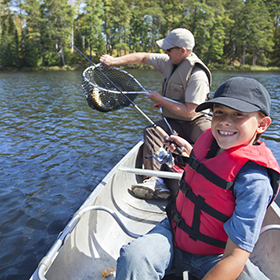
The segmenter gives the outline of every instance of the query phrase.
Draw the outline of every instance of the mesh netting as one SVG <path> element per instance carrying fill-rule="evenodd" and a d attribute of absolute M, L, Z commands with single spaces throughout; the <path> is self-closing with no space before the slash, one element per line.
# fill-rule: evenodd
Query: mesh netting
<path fill-rule="evenodd" d="M 83 73 L 83 81 L 82 86 L 88 103 L 90 107 L 99 111 L 106 112 L 119 109 L 130 105 L 133 100 L 137 97 L 139 93 L 145 93 L 146 91 L 136 79 L 131 75 L 125 71 L 117 68 L 102 66 L 104 65 L 98 64 L 100 65 L 92 66 L 88 67 Z M 127 96 L 128 98 L 124 97 Z"/>

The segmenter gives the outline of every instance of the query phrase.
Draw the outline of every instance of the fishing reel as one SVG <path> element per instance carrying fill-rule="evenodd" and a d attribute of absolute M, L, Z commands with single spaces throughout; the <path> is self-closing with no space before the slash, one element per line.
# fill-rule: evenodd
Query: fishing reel
<path fill-rule="evenodd" d="M 175 163 L 174 164 L 174 159 L 172 154 L 169 150 L 162 147 L 161 147 L 151 155 L 145 156 L 146 159 L 148 159 L 152 157 L 158 162 L 161 164 L 165 164 L 164 163 L 169 167 L 171 168 L 173 167 Z"/>

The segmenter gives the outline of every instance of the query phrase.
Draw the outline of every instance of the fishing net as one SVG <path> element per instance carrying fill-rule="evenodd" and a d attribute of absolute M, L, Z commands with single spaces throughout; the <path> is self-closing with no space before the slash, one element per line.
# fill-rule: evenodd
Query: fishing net
<path fill-rule="evenodd" d="M 99 111 L 106 112 L 119 109 L 128 106 L 133 103 L 133 100 L 137 97 L 139 93 L 146 93 L 146 91 L 136 79 L 131 75 L 125 71 L 117 68 L 104 66 L 101 64 L 97 64 L 99 65 L 89 67 L 84 70 L 83 75 L 83 80 L 82 85 L 85 95 L 87 101 L 90 107 Z"/>

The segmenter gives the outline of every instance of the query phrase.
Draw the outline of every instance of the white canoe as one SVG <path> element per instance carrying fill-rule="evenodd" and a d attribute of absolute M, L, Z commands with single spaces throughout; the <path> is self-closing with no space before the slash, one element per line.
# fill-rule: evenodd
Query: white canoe
<path fill-rule="evenodd" d="M 142 142 L 139 142 L 108 174 L 98 185 L 70 221 L 41 262 L 30 279 L 66 280 L 91 279 L 102 280 L 102 271 L 108 268 L 115 269 L 121 245 L 126 244 L 134 238 L 147 232 L 165 217 L 165 211 L 166 201 L 138 199 L 129 194 L 128 190 L 131 185 L 142 180 L 143 171 L 139 170 L 142 166 Z M 272 225 L 264 229 L 251 256 L 252 261 L 260 267 L 270 279 L 280 279 L 279 252 L 277 248 L 280 243 L 280 226 L 280 209 L 274 202 L 267 212 L 263 226 Z M 160 173 L 162 177 L 178 178 L 180 175 L 170 172 Z M 116 215 L 125 228 L 121 228 L 112 215 Z M 115 279 L 114 274 L 105 279 Z"/>

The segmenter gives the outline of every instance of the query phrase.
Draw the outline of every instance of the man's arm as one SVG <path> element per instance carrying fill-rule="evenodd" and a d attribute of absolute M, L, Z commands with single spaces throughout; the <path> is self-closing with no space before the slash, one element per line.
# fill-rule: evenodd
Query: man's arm
<path fill-rule="evenodd" d="M 239 276 L 243 269 L 249 257 L 250 253 L 244 250 L 239 247 L 229 238 L 228 239 L 224 254 L 220 261 L 204 276 L 203 280 L 231 280 L 235 279 Z"/>
<path fill-rule="evenodd" d="M 207 95 L 210 92 L 209 83 L 206 73 L 202 69 L 197 66 L 195 66 L 188 82 L 187 87 L 185 93 L 185 103 L 175 103 L 165 99 L 159 94 L 155 92 L 150 92 L 148 96 L 151 100 L 160 104 L 164 107 L 178 116 L 192 120 L 197 114 L 195 110 L 198 104 L 200 104 L 205 101 L 206 101 Z"/>
<path fill-rule="evenodd" d="M 108 66 L 112 66 L 128 64 L 145 64 L 150 65 L 149 57 L 149 53 L 139 52 L 137 53 L 133 53 L 129 54 L 119 57 L 113 57 L 109 55 L 106 54 L 101 56 L 100 58 L 100 62 L 105 65 Z"/>
<path fill-rule="evenodd" d="M 190 120 L 195 117 L 197 113 L 195 111 L 197 104 L 187 102 L 185 103 L 173 102 L 169 100 L 164 98 L 161 94 L 158 93 L 153 91 L 149 91 L 148 97 L 153 101 L 160 104 L 163 108 L 164 107 L 175 114 L 182 117 L 186 118 Z"/>

